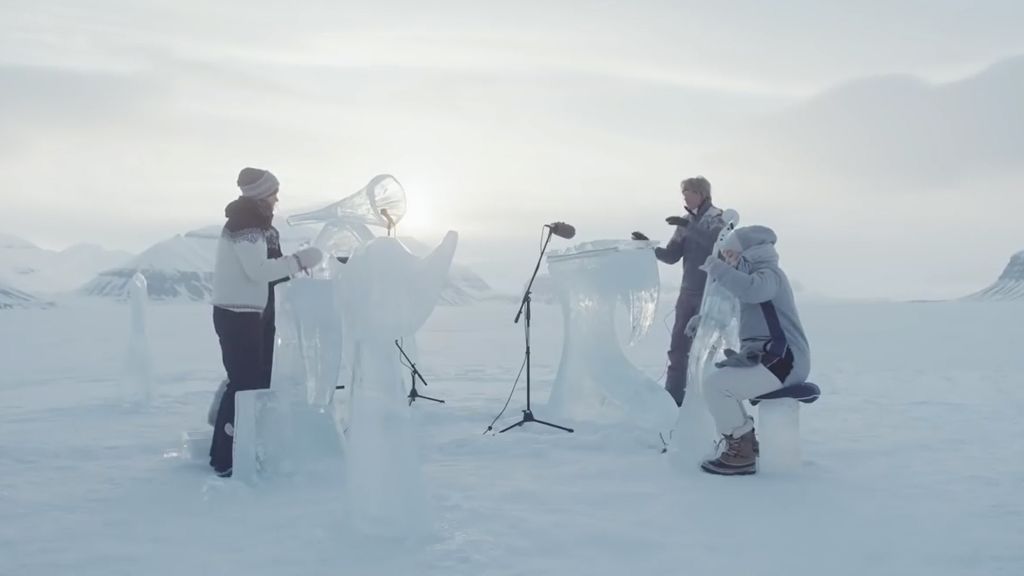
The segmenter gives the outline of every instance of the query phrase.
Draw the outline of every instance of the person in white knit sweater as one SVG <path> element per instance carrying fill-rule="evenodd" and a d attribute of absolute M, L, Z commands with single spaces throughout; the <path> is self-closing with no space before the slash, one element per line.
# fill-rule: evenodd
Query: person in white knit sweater
<path fill-rule="evenodd" d="M 241 191 L 240 197 L 228 204 L 225 210 L 226 221 L 218 243 L 214 272 L 212 303 L 214 326 L 220 342 L 223 363 L 227 373 L 226 385 L 220 397 L 214 421 L 214 432 L 210 453 L 210 464 L 219 476 L 231 476 L 235 392 L 269 387 L 275 331 L 274 320 L 274 285 L 318 264 L 322 258 L 321 250 L 310 246 L 285 257 L 281 251 L 278 231 L 272 225 L 273 212 L 278 200 L 279 182 L 270 171 L 245 167 L 239 174 L 237 183 Z"/>

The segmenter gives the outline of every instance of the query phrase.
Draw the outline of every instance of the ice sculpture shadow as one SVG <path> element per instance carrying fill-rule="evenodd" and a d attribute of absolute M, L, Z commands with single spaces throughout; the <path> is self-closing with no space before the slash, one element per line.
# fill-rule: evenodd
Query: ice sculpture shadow
<path fill-rule="evenodd" d="M 603 240 L 585 243 L 547 255 L 548 268 L 562 308 L 564 323 L 564 341 L 559 369 L 552 389 L 548 409 L 574 419 L 590 418 L 607 419 L 626 418 L 644 427 L 667 429 L 674 420 L 677 410 L 671 397 L 660 385 L 634 366 L 624 354 L 615 326 L 616 307 L 621 301 L 628 307 L 632 331 L 630 345 L 647 333 L 653 323 L 659 292 L 659 277 L 657 263 L 650 242 Z"/>
<path fill-rule="evenodd" d="M 425 499 L 418 491 L 422 484 L 411 411 L 408 405 L 395 341 L 415 334 L 432 312 L 446 283 L 458 238 L 456 232 L 448 232 L 441 244 L 423 260 L 413 255 L 396 238 L 378 238 L 355 250 L 343 273 L 335 281 L 343 315 L 344 337 L 352 367 L 347 444 L 347 476 L 352 505 L 353 520 L 361 531 L 390 533 L 416 530 L 425 516 Z"/>

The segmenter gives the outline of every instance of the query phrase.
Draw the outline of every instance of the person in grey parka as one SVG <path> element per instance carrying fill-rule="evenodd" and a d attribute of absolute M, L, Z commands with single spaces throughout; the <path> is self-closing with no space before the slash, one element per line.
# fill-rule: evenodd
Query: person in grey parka
<path fill-rule="evenodd" d="M 744 411 L 743 401 L 777 390 L 783 386 L 805 382 L 810 370 L 810 355 L 808 342 L 801 324 L 788 278 L 779 266 L 779 257 L 775 247 L 776 235 L 771 229 L 763 226 L 740 227 L 730 233 L 723 242 L 721 258 L 712 254 L 702 267 L 721 286 L 736 297 L 740 304 L 739 335 L 740 351 L 726 350 L 726 357 L 704 381 L 703 392 L 718 432 L 726 443 L 726 448 L 720 456 L 702 463 L 702 470 L 711 473 L 725 475 L 751 474 L 756 472 L 757 445 L 753 419 Z"/>
<path fill-rule="evenodd" d="M 687 374 L 692 337 L 686 331 L 687 324 L 699 311 L 707 278 L 705 271 L 700 269 L 712 251 L 719 233 L 724 226 L 722 211 L 713 205 L 709 180 L 701 176 L 684 179 L 680 185 L 686 215 L 666 218 L 667 222 L 676 227 L 675 232 L 664 248 L 660 247 L 655 248 L 655 256 L 661 262 L 671 265 L 683 260 L 682 282 L 675 308 L 675 317 L 668 354 L 668 364 L 665 387 L 679 407 L 683 404 L 687 383 Z M 634 231 L 633 238 L 637 240 L 647 240 L 646 236 Z"/>

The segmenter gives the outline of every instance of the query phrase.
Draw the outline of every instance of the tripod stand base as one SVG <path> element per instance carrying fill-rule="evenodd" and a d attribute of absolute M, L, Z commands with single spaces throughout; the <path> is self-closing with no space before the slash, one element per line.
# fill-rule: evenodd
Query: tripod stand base
<path fill-rule="evenodd" d="M 411 405 L 416 399 L 421 399 L 443 404 L 447 402 L 444 400 L 427 396 L 418 393 L 418 391 L 414 388 L 412 388 L 407 396 L 409 405 Z"/>
<path fill-rule="evenodd" d="M 574 429 L 543 421 L 535 418 L 531 410 L 527 409 L 523 411 L 523 416 L 521 420 L 499 431 L 499 433 L 503 433 L 513 428 L 521 426 L 529 422 L 533 422 L 568 432 L 573 433 Z"/>

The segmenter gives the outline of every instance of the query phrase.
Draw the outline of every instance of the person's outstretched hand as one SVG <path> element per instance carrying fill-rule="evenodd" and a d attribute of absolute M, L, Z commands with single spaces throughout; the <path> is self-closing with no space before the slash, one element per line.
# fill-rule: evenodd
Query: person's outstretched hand
<path fill-rule="evenodd" d="M 323 253 L 319 248 L 312 246 L 298 250 L 294 255 L 303 271 L 314 267 L 319 264 L 323 257 Z"/>

